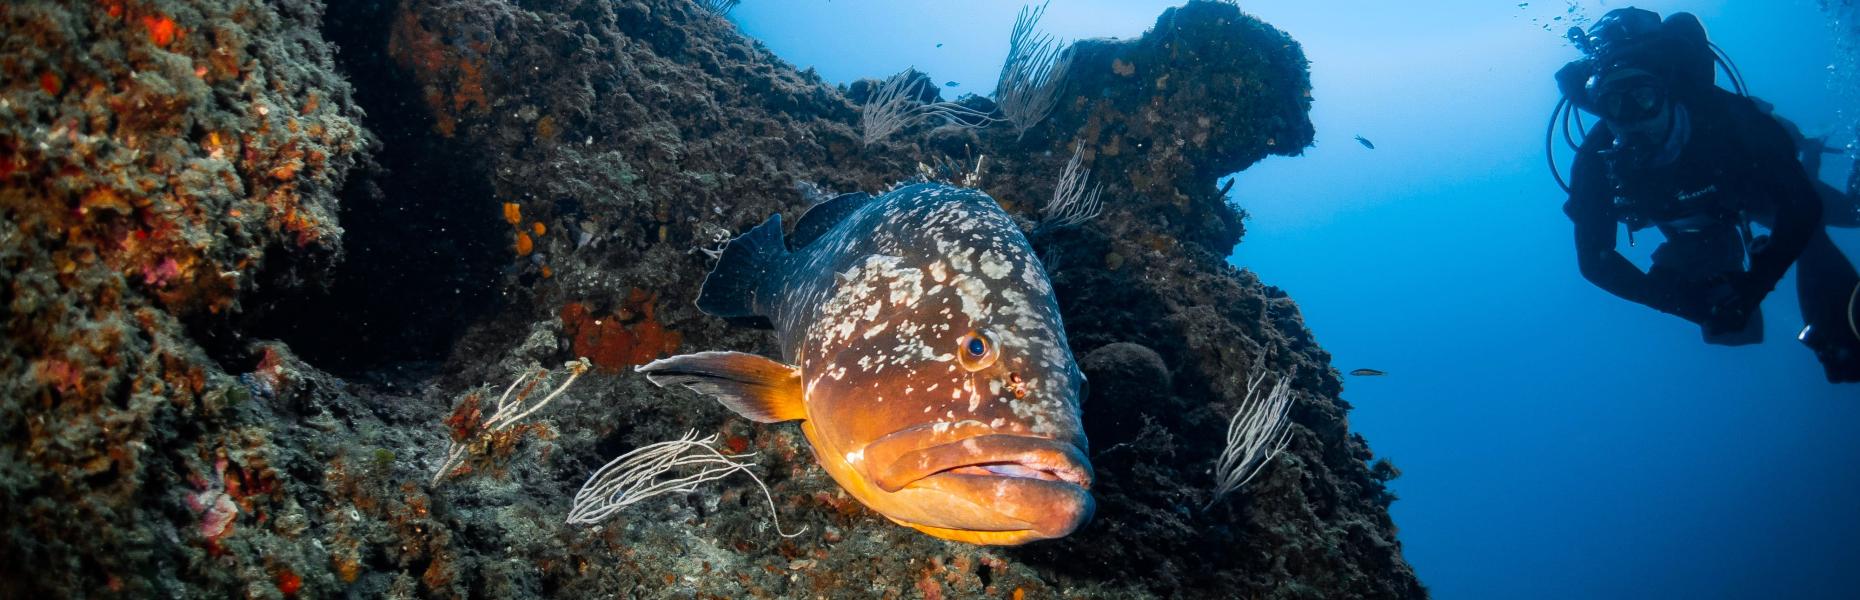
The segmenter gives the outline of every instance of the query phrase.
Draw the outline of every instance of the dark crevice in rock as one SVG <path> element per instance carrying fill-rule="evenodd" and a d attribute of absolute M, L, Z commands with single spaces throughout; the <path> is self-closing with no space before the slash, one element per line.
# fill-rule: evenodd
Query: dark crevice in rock
<path fill-rule="evenodd" d="M 333 1 L 323 20 L 324 36 L 338 46 L 338 64 L 354 85 L 356 102 L 367 112 L 363 123 L 381 140 L 374 158 L 379 167 L 352 179 L 340 197 L 344 258 L 325 279 L 299 287 L 271 285 L 246 300 L 256 318 L 250 329 L 252 336 L 284 340 L 308 362 L 339 372 L 359 372 L 397 361 L 442 359 L 470 322 L 500 305 L 501 270 L 512 259 L 509 226 L 501 221 L 491 184 L 471 150 L 437 131 L 420 83 L 400 72 L 387 50 L 398 2 Z"/>

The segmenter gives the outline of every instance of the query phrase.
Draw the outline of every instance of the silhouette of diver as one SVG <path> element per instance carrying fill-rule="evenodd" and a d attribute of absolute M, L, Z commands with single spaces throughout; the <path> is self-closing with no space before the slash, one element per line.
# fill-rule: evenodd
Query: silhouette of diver
<path fill-rule="evenodd" d="M 1701 22 L 1688 13 L 1674 13 L 1664 20 L 1651 11 L 1625 7 L 1608 12 L 1587 32 L 1572 27 L 1570 37 L 1586 55 L 1562 68 L 1555 77 L 1564 96 L 1551 121 L 1551 132 L 1561 119 L 1566 139 L 1577 147 L 1564 210 L 1574 224 L 1579 266 L 1584 278 L 1610 293 L 1701 325 L 1707 343 L 1737 345 L 1760 342 L 1763 335 L 1759 305 L 1792 264 L 1796 265 L 1800 306 L 1807 325 L 1797 337 L 1816 353 L 1830 382 L 1860 382 L 1860 327 L 1856 327 L 1856 296 L 1860 294 L 1860 276 L 1827 235 L 1824 225 L 1854 221 L 1853 198 L 1818 182 L 1797 158 L 1803 136 L 1747 96 L 1735 68 L 1707 38 Z M 1617 222 L 1627 226 L 1630 245 L 1635 231 L 1654 226 L 1665 236 L 1645 273 L 1616 251 Z M 1579 110 L 1602 118 L 1579 143 L 1569 136 L 1569 122 L 1582 127 Z M 1715 86 L 1716 67 L 1723 66 L 1737 92 Z M 1752 222 L 1768 229 L 1769 235 L 1755 235 Z"/>

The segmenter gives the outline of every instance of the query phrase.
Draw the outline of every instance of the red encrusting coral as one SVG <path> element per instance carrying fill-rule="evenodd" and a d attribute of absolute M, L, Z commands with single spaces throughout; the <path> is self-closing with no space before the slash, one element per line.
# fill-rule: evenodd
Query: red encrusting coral
<path fill-rule="evenodd" d="M 422 23 L 418 14 L 404 7 L 391 28 L 388 50 L 393 59 L 423 84 L 425 100 L 435 121 L 433 128 L 445 138 L 455 135 L 460 121 L 464 118 L 485 116 L 489 112 L 490 104 L 485 75 L 484 44 L 451 44 Z"/>
<path fill-rule="evenodd" d="M 279 592 L 288 597 L 294 597 L 301 589 L 303 584 L 301 576 L 288 569 L 282 569 L 274 577 L 274 581 Z"/>
<path fill-rule="evenodd" d="M 167 46 L 173 42 L 177 34 L 177 26 L 173 19 L 164 15 L 145 15 L 141 19 L 143 25 L 148 31 L 150 41 L 159 46 Z"/>
<path fill-rule="evenodd" d="M 625 368 L 642 364 L 676 352 L 683 341 L 679 332 L 667 330 L 656 317 L 657 294 L 633 288 L 620 308 L 611 314 L 597 315 L 585 304 L 577 302 L 566 303 L 561 312 L 565 332 L 571 337 L 573 354 L 586 357 L 597 367 L 606 372 L 618 372 Z"/>
<path fill-rule="evenodd" d="M 464 443 L 477 435 L 483 427 L 484 415 L 481 409 L 481 395 L 474 391 L 461 400 L 449 415 L 443 420 L 450 438 L 454 443 Z"/>

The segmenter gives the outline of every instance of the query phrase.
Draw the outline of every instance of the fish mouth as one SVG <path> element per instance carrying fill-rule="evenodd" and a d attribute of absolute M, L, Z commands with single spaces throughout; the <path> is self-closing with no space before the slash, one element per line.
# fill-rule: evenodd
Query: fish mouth
<path fill-rule="evenodd" d="M 902 487 L 943 475 L 956 475 L 1028 480 L 1063 483 L 1083 489 L 1090 489 L 1092 474 L 1089 464 L 1076 446 L 1043 438 L 1008 435 L 984 435 L 920 450 L 901 457 L 894 465 L 892 482 L 881 482 L 881 487 L 904 480 Z"/>
<path fill-rule="evenodd" d="M 872 480 L 881 490 L 894 492 L 936 476 L 949 475 L 1014 479 L 1059 483 L 1089 490 L 1093 474 L 1083 452 L 1075 445 L 1050 438 L 1004 434 L 983 434 L 944 443 L 898 452 L 889 461 L 878 462 Z M 884 454 L 895 434 L 868 446 L 867 458 L 878 458 L 873 451 Z"/>
<path fill-rule="evenodd" d="M 1077 445 L 1055 439 L 1022 435 L 986 433 L 925 447 L 898 447 L 904 443 L 889 436 L 867 447 L 866 458 L 887 457 L 869 464 L 868 477 L 880 490 L 910 494 L 936 494 L 949 499 L 935 518 L 921 525 L 968 531 L 1022 531 L 1021 541 L 1064 537 L 1088 520 L 1096 508 L 1089 491 L 1093 475 L 1089 462 Z"/>
<path fill-rule="evenodd" d="M 1012 477 L 1038 479 L 1048 481 L 1065 481 L 1084 488 L 1087 483 L 1084 477 L 1075 471 L 1059 468 L 1032 466 L 1022 463 L 988 463 L 952 468 L 938 473 L 951 473 L 971 475 Z"/>

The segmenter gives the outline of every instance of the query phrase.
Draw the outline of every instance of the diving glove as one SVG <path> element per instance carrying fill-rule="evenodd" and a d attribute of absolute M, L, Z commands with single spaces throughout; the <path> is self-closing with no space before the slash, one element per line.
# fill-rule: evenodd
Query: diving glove
<path fill-rule="evenodd" d="M 1709 315 L 1703 324 L 1708 332 L 1726 332 L 1741 330 L 1771 289 L 1765 289 L 1747 273 L 1737 272 L 1712 278 L 1707 285 L 1706 297 L 1709 308 Z"/>

